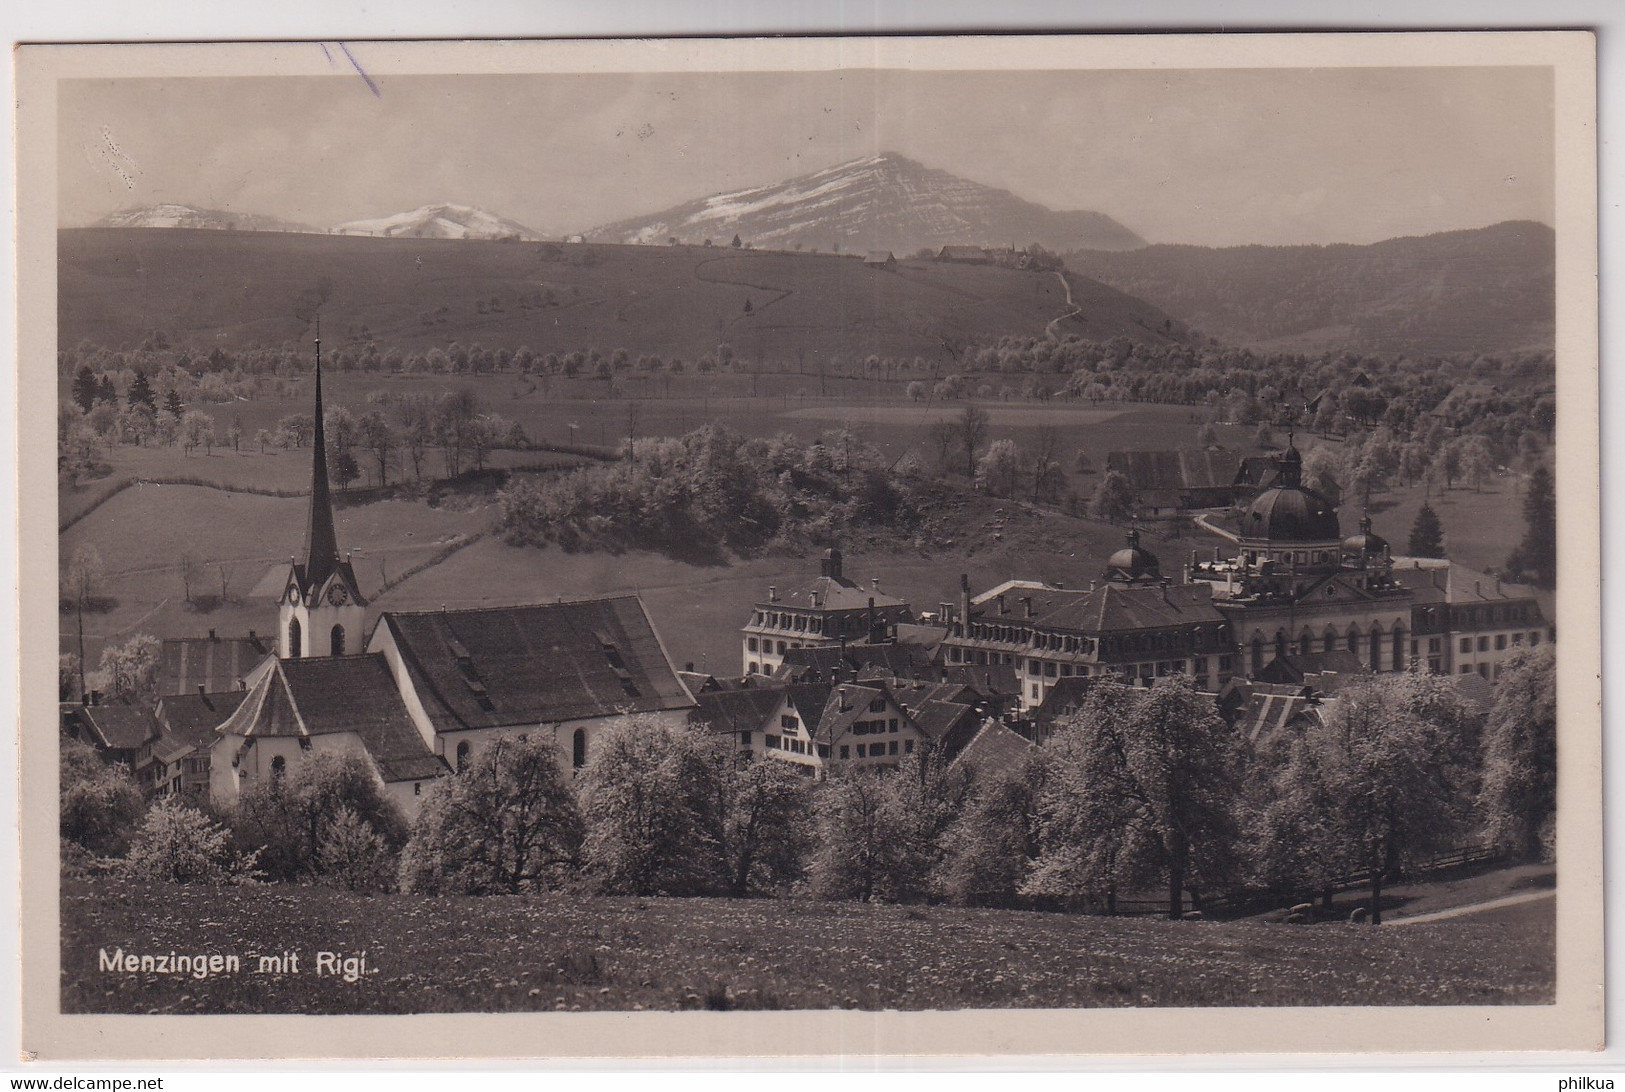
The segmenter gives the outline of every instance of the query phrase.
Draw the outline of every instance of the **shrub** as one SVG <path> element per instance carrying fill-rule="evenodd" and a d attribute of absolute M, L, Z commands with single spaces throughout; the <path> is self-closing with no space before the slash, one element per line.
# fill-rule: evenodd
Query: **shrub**
<path fill-rule="evenodd" d="M 123 871 L 133 879 L 155 883 L 224 885 L 251 883 L 259 876 L 255 869 L 256 853 L 238 854 L 231 849 L 231 834 L 225 827 L 211 822 L 200 811 L 165 799 L 149 809 L 123 863 Z"/>

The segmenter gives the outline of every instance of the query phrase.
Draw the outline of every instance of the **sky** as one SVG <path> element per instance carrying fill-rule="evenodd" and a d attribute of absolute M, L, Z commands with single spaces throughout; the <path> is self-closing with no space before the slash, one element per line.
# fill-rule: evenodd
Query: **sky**
<path fill-rule="evenodd" d="M 781 180 L 887 150 L 1056 209 L 1102 211 L 1152 242 L 1210 245 L 1361 243 L 1522 218 L 1554 223 L 1553 86 L 1549 70 L 1535 67 L 975 72 L 848 70 L 842 72 L 408 76 L 375 76 L 375 89 L 356 75 L 63 81 L 59 95 L 59 223 L 83 226 L 115 210 L 163 202 L 276 216 L 320 227 L 442 202 L 475 205 L 549 234 L 574 233 L 717 193 Z"/>

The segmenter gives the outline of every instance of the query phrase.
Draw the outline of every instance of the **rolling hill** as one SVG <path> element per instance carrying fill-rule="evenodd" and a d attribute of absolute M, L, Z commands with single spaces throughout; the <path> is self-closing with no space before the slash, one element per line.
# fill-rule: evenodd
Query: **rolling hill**
<path fill-rule="evenodd" d="M 174 228 L 204 230 L 320 233 L 322 229 L 272 216 L 227 210 L 207 209 L 175 203 L 166 203 L 121 210 L 102 218 L 94 227 L 161 229 Z"/>
<path fill-rule="evenodd" d="M 1372 245 L 1211 248 L 1160 244 L 1129 252 L 1085 251 L 1066 255 L 1069 268 L 1151 302 L 1223 341 L 1260 348 L 1299 351 L 1330 349 L 1390 353 L 1488 353 L 1552 347 L 1555 327 L 1555 234 L 1549 226 L 1533 222 L 1505 222 L 1484 228 L 1386 240 Z"/>
<path fill-rule="evenodd" d="M 671 239 L 700 244 L 706 237 L 724 245 L 736 234 L 755 247 L 855 251 L 889 249 L 900 255 L 953 244 L 1003 247 L 1037 242 L 1054 251 L 1087 248 L 1115 250 L 1144 246 L 1144 240 L 1102 213 L 1087 211 L 1059 212 L 890 153 L 841 164 L 779 183 L 703 198 L 657 213 L 601 226 L 587 233 L 588 238 L 620 243 L 665 244 Z"/>
<path fill-rule="evenodd" d="M 1121 334 L 1158 342 L 1180 337 L 1182 326 L 1155 307 L 1084 277 L 983 266 L 905 260 L 892 269 L 873 269 L 852 257 L 696 247 L 651 247 L 171 230 L 68 229 L 58 233 L 59 343 L 134 347 L 152 330 L 163 330 L 172 343 L 196 348 L 274 346 L 307 336 L 311 293 L 324 295 L 323 326 L 338 340 L 371 336 L 383 349 L 424 350 L 454 341 L 543 352 L 618 348 L 693 361 L 725 341 L 742 357 L 813 365 L 832 356 L 920 356 L 946 364 L 974 342 L 989 343 L 1004 335 L 1076 334 L 1100 341 Z"/>

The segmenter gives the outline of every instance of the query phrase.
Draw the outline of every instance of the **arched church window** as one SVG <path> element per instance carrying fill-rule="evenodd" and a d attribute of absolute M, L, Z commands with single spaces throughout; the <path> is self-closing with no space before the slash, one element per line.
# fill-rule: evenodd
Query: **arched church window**
<path fill-rule="evenodd" d="M 1382 641 L 1383 635 L 1380 623 L 1374 625 L 1370 633 L 1369 656 L 1369 666 L 1373 672 L 1380 672 L 1382 668 Z"/>
<path fill-rule="evenodd" d="M 343 626 L 335 623 L 331 631 L 331 655 L 340 656 L 345 655 L 345 632 Z"/>
<path fill-rule="evenodd" d="M 271 772 L 271 776 L 273 783 L 280 783 L 285 773 L 286 764 L 283 756 L 279 755 L 272 758 L 270 766 Z"/>
<path fill-rule="evenodd" d="M 1357 626 L 1351 625 L 1347 631 L 1346 640 L 1346 645 L 1347 651 L 1358 654 L 1359 650 L 1359 642 L 1360 634 Z"/>
<path fill-rule="evenodd" d="M 1287 654 L 1287 638 L 1284 631 L 1278 630 L 1274 641 L 1276 658 L 1284 658 Z"/>
<path fill-rule="evenodd" d="M 578 770 L 586 765 L 586 741 L 584 729 L 578 729 L 574 731 L 572 743 L 572 767 Z"/>
<path fill-rule="evenodd" d="M 1397 623 L 1393 633 L 1392 644 L 1392 671 L 1403 671 L 1407 668 L 1406 632 L 1403 625 Z"/>
<path fill-rule="evenodd" d="M 1335 650 L 1336 635 L 1334 630 L 1328 626 L 1324 632 L 1323 639 L 1323 652 L 1330 653 Z"/>
<path fill-rule="evenodd" d="M 300 622 L 296 617 L 289 621 L 287 646 L 288 646 L 288 658 L 299 658 L 302 654 L 301 640 L 302 632 Z"/>
<path fill-rule="evenodd" d="M 458 743 L 456 750 L 456 771 L 460 773 L 465 771 L 469 766 L 471 749 L 470 743 L 466 740 Z"/>

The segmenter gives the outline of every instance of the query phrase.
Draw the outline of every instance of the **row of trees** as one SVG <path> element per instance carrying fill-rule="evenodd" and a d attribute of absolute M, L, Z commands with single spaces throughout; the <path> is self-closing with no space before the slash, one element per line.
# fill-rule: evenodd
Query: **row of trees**
<path fill-rule="evenodd" d="M 1520 654 L 1502 675 L 1487 722 L 1466 707 L 1447 678 L 1416 674 L 1378 677 L 1351 685 L 1317 719 L 1252 744 L 1235 734 L 1185 677 L 1168 678 L 1148 690 L 1102 681 L 1047 742 L 1014 767 L 983 771 L 918 754 L 891 771 L 836 771 L 815 783 L 783 763 L 741 755 L 729 734 L 633 717 L 600 736 L 587 766 L 575 780 L 560 769 L 552 740 L 504 738 L 483 749 L 466 768 L 436 784 L 408 828 L 361 761 L 324 755 L 250 790 L 220 825 L 203 816 L 183 822 L 168 802 L 147 810 L 119 775 L 70 743 L 64 747 L 62 835 L 79 855 L 125 855 L 139 874 L 165 881 L 259 879 L 435 893 L 484 894 L 563 889 L 616 894 L 753 896 L 798 891 L 825 898 L 1110 910 L 1121 899 L 1159 888 L 1176 916 L 1187 898 L 1245 886 L 1295 900 L 1353 875 L 1369 878 L 1376 912 L 1384 879 L 1431 853 L 1482 835 L 1529 857 L 1552 853 L 1556 769 L 1554 664 L 1549 646 Z M 208 852 L 159 844 L 189 832 Z M 163 860 L 197 861 L 208 862 L 166 874 Z"/>
<path fill-rule="evenodd" d="M 555 544 L 571 549 L 646 547 L 714 557 L 723 551 L 750 556 L 777 542 L 836 541 L 854 527 L 908 527 L 918 518 L 917 465 L 906 459 L 893 465 L 876 449 L 844 430 L 829 432 L 808 445 L 788 435 L 747 439 L 722 426 L 708 425 L 677 438 L 636 438 L 617 463 L 589 466 L 553 479 L 520 478 L 501 497 L 500 524 L 512 544 Z"/>

